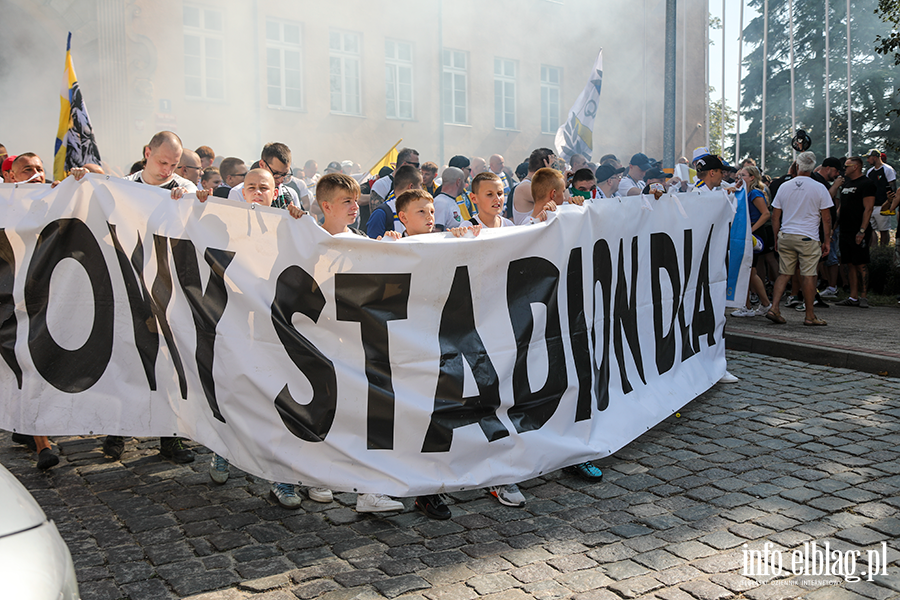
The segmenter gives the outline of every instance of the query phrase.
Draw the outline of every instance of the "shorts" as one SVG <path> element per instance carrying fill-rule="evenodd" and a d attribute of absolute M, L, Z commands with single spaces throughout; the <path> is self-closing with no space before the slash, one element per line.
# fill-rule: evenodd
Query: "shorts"
<path fill-rule="evenodd" d="M 793 275 L 799 262 L 801 276 L 815 276 L 817 272 L 817 267 L 821 254 L 821 246 L 820 242 L 809 237 L 795 234 L 787 234 L 779 233 L 778 247 L 779 257 L 779 272 L 783 275 Z"/>
<path fill-rule="evenodd" d="M 862 244 L 857 244 L 855 238 L 850 238 L 843 236 L 840 239 L 840 244 L 841 260 L 842 264 L 859 265 L 864 265 L 869 264 L 870 260 L 869 243 L 870 239 L 863 239 Z"/>
<path fill-rule="evenodd" d="M 872 215 L 870 219 L 870 223 L 873 229 L 878 232 L 882 232 L 889 231 L 891 227 L 891 216 L 880 214 L 881 207 L 876 206 L 873 211 Z"/>
<path fill-rule="evenodd" d="M 841 256 L 839 238 L 839 226 L 833 232 L 828 256 L 825 261 L 825 266 L 836 266 L 840 264 Z"/>

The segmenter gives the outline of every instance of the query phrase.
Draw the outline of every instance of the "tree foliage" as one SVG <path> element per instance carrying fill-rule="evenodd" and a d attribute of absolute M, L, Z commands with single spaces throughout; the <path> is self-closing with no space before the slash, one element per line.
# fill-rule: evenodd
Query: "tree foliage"
<path fill-rule="evenodd" d="M 733 143 L 734 135 L 728 132 L 733 131 L 736 123 L 736 119 L 737 111 L 726 104 L 723 116 L 721 97 L 715 99 L 715 88 L 710 85 L 709 128 L 709 148 L 711 153 L 719 155 L 726 160 L 733 160 L 734 148 Z M 725 149 L 721 149 L 721 141 L 723 122 L 725 130 Z"/>
<path fill-rule="evenodd" d="M 850 28 L 851 54 L 850 98 L 852 122 L 852 152 L 859 155 L 872 146 L 900 147 L 900 117 L 887 114 L 898 106 L 894 91 L 897 76 L 896 70 L 886 56 L 876 53 L 873 43 L 877 36 L 888 34 L 890 28 L 875 15 L 876 6 L 889 5 L 896 7 L 900 0 L 854 0 L 851 10 Z M 793 2 L 796 128 L 806 129 L 813 142 L 812 148 L 820 162 L 825 157 L 825 2 Z M 766 104 L 766 171 L 775 174 L 785 173 L 791 160 L 790 140 L 792 136 L 790 75 L 789 0 L 769 0 L 768 53 Z M 829 69 L 831 154 L 838 156 L 847 154 L 847 54 L 846 3 L 842 0 L 828 0 L 830 33 Z M 744 60 L 741 107 L 742 120 L 748 123 L 748 130 L 740 136 L 742 155 L 760 159 L 763 67 L 763 0 L 751 0 L 750 4 L 760 10 L 760 16 L 751 21 L 744 30 L 744 39 L 754 47 Z"/>

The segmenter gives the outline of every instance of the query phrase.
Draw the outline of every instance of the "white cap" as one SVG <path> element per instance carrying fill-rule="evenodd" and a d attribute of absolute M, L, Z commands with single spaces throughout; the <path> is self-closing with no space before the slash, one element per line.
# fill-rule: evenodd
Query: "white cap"
<path fill-rule="evenodd" d="M 708 147 L 699 147 L 694 149 L 691 162 L 692 164 L 698 159 L 702 157 L 707 156 L 711 154 Z"/>

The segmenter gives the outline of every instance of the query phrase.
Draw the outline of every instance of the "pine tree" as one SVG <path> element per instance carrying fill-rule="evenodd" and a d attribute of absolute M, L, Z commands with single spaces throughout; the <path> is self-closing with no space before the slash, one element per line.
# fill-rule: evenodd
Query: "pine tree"
<path fill-rule="evenodd" d="M 855 0 L 851 5 L 851 76 L 852 148 L 854 154 L 863 154 L 871 147 L 898 145 L 900 141 L 900 118 L 887 114 L 897 106 L 897 97 L 894 92 L 896 74 L 889 59 L 876 53 L 874 47 L 876 37 L 890 30 L 874 13 L 879 0 Z M 825 2 L 805 0 L 793 4 L 794 29 L 795 97 L 796 127 L 807 131 L 813 141 L 811 149 L 820 161 L 825 158 Z M 793 135 L 791 124 L 789 0 L 769 0 L 769 14 L 766 125 L 766 170 L 774 176 L 786 172 L 792 157 L 790 142 Z M 831 154 L 839 157 L 847 152 L 846 2 L 840 0 L 827 0 L 830 12 L 830 94 Z M 744 31 L 744 39 L 756 47 L 744 60 L 745 75 L 742 81 L 742 118 L 748 122 L 748 131 L 741 135 L 741 154 L 759 159 L 760 148 L 763 52 L 763 0 L 751 0 L 750 4 L 759 10 L 760 15 L 748 24 Z"/>

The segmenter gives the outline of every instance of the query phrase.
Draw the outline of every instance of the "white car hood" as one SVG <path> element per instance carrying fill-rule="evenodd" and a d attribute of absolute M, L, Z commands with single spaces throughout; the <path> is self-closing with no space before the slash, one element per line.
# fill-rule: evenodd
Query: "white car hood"
<path fill-rule="evenodd" d="M 20 482 L 4 467 L 0 464 L 0 537 L 26 530 L 37 526 L 46 521 L 46 516 L 39 505 Z"/>

